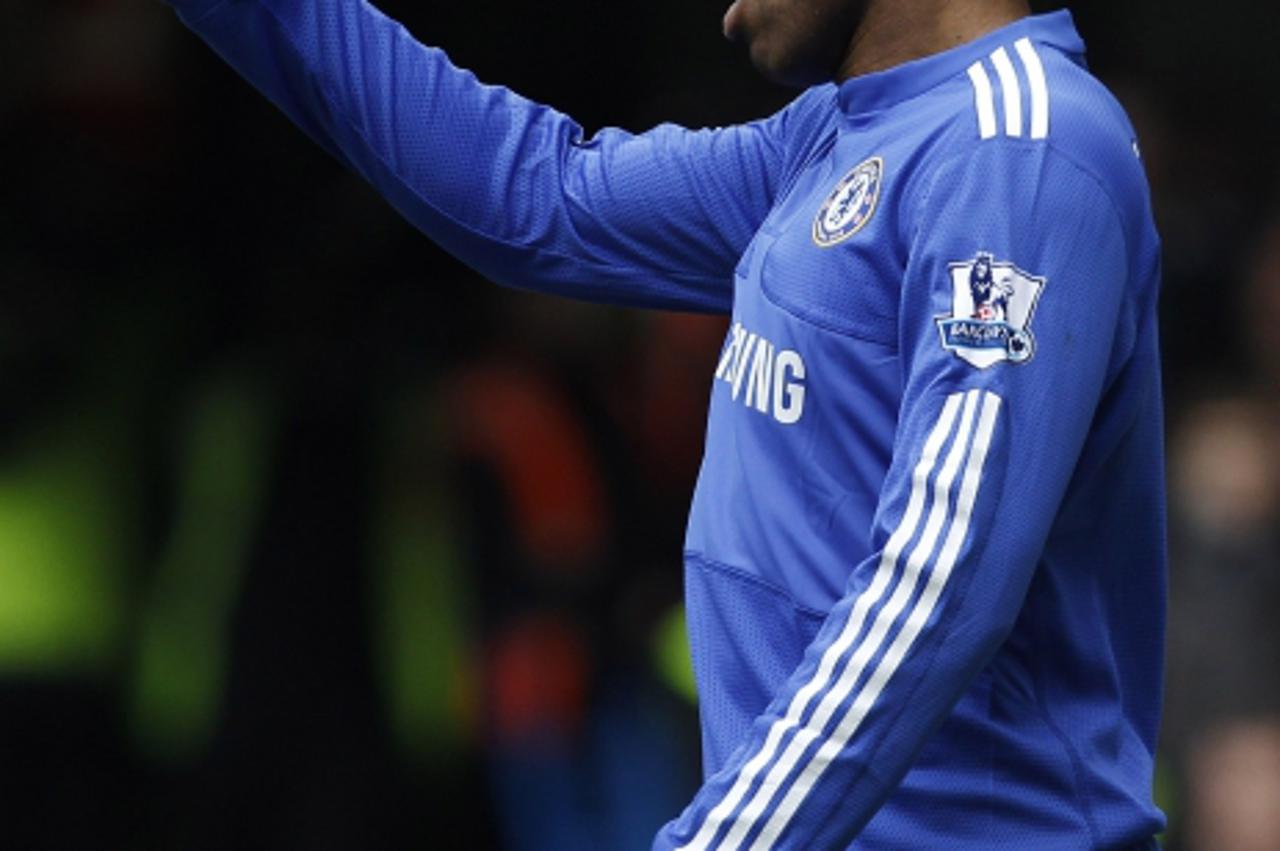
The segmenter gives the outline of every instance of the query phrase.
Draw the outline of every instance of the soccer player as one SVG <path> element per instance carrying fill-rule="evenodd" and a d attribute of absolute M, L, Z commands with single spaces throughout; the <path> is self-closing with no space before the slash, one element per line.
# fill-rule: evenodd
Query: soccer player
<path fill-rule="evenodd" d="M 476 80 L 361 0 L 171 0 L 187 23 L 333 155 L 361 173 L 428 236 L 495 281 L 613 303 L 730 312 L 733 321 L 713 382 L 704 462 L 691 511 L 685 556 L 687 600 L 704 735 L 705 783 L 686 809 L 655 836 L 654 849 L 1150 849 L 1164 821 L 1149 794 L 1161 688 L 1164 601 L 1164 486 L 1156 323 L 1158 246 L 1135 134 L 1119 106 L 1085 68 L 1083 45 L 1067 12 L 1032 17 L 1023 0 L 737 0 L 724 23 L 768 76 L 809 87 L 777 115 L 741 126 L 699 132 L 665 125 L 638 136 L 610 129 L 589 138 L 567 116 Z"/>

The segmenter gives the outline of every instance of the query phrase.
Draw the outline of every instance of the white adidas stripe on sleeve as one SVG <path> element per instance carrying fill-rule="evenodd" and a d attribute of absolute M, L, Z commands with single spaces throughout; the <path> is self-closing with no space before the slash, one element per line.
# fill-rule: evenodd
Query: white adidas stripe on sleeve
<path fill-rule="evenodd" d="M 899 557 L 913 536 L 923 511 L 928 482 L 942 447 L 952 428 L 964 396 L 957 393 L 948 398 L 933 430 L 927 440 L 920 460 L 913 471 L 912 488 L 903 518 L 888 541 L 872 583 L 856 600 L 840 637 L 827 648 L 813 677 L 793 698 L 784 717 L 773 724 L 759 753 L 743 766 L 729 793 L 710 813 L 693 840 L 679 851 L 705 851 L 727 818 L 736 808 L 760 772 L 772 759 L 782 738 L 790 730 L 796 728 L 814 696 L 828 685 L 835 668 L 859 634 L 869 611 L 882 598 L 894 575 Z"/>
<path fill-rule="evenodd" d="M 932 505 L 923 532 L 908 558 L 905 568 L 892 596 L 879 613 L 869 633 L 858 647 L 847 667 L 822 701 L 810 720 L 797 732 L 787 749 L 766 777 L 753 799 L 742 812 L 722 845 L 723 849 L 736 849 L 773 800 L 774 795 L 782 789 L 811 745 L 820 739 L 829 722 L 848 701 L 862 675 L 880 650 L 915 592 L 924 567 L 932 556 L 952 500 L 951 490 L 968 444 L 974 420 L 978 391 L 972 391 L 966 395 L 960 424 L 934 488 Z"/>
<path fill-rule="evenodd" d="M 906 511 L 886 546 L 872 583 L 857 599 L 839 636 L 825 651 L 813 676 L 794 696 L 784 717 L 773 723 L 759 752 L 743 766 L 729 792 L 711 812 L 684 851 L 739 848 L 792 777 L 797 778 L 751 848 L 770 848 L 832 758 L 842 749 L 876 699 L 930 614 L 963 540 L 999 404 L 999 396 L 974 390 L 948 397 L 915 468 Z M 939 455 L 950 439 L 950 447 L 932 488 L 933 497 L 924 529 L 911 552 L 893 594 L 876 617 L 866 636 L 855 646 L 873 606 L 883 598 L 898 571 L 899 560 L 918 529 Z M 854 688 L 901 620 L 924 575 L 929 577 L 920 600 L 907 616 L 904 626 L 861 689 L 855 693 Z M 849 706 L 833 733 L 824 740 L 821 735 L 838 711 Z M 951 527 L 931 574 L 927 569 L 948 522 Z M 733 815 L 766 767 L 770 770 L 741 811 Z M 807 722 L 800 723 L 813 700 L 825 690 L 826 694 Z M 816 741 L 821 745 L 807 763 L 800 762 Z M 956 478 L 964 464 L 964 477 L 955 496 Z M 725 824 L 730 827 L 722 842 L 714 841 Z M 792 739 L 779 756 L 779 747 L 793 729 Z M 833 674 L 848 660 L 845 668 L 833 682 Z"/>
<path fill-rule="evenodd" d="M 924 590 L 900 632 L 836 729 L 822 745 L 785 797 L 753 845 L 750 851 L 766 851 L 771 848 L 821 776 L 853 736 L 930 618 L 954 567 L 967 534 L 987 455 L 992 443 L 997 417 L 1002 401 L 999 396 L 986 391 L 972 448 L 969 454 L 954 517 L 936 565 Z"/>

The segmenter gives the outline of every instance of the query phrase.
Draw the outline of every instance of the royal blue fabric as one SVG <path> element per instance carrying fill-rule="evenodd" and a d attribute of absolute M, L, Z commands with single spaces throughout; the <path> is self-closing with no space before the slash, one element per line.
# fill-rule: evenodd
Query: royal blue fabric
<path fill-rule="evenodd" d="M 808 90 L 775 116 L 739 127 L 694 131 L 666 125 L 639 136 L 609 129 L 589 139 L 564 115 L 478 81 L 360 0 L 172 0 L 185 21 L 319 143 L 366 178 L 426 234 L 496 282 L 621 304 L 731 312 L 733 325 L 712 388 L 705 458 L 688 525 L 686 568 L 690 632 L 701 702 L 706 780 L 696 798 L 654 838 L 654 848 L 934 849 L 1110 849 L 1142 844 L 1164 826 L 1149 789 L 1161 691 L 1165 565 L 1161 405 L 1155 313 L 1159 250 L 1135 135 L 1119 106 L 1083 65 L 1083 47 L 1067 13 L 1024 19 L 972 43 L 881 73 Z"/>

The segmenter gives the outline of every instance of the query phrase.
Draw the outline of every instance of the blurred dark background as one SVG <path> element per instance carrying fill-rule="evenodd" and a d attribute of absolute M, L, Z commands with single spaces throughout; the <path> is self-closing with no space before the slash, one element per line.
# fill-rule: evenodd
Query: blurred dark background
<path fill-rule="evenodd" d="M 362 182 L 340 169 L 227 69 L 156 0 L 4 0 L 0 16 L 0 580 L 0 845 L 26 849 L 647 848 L 654 829 L 679 811 L 697 785 L 697 727 L 680 608 L 682 526 L 700 453 L 708 376 L 725 331 L 722 318 L 622 312 L 500 290 L 479 279 L 402 223 Z M 1280 462 L 1276 442 L 1280 376 L 1279 17 L 1268 3 L 1131 0 L 1072 4 L 1095 71 L 1114 88 L 1139 125 L 1166 248 L 1165 329 L 1173 580 L 1168 705 L 1158 792 L 1172 819 L 1168 846 L 1199 851 L 1280 850 Z M 479 75 L 566 110 L 586 127 L 724 124 L 772 112 L 790 96 L 755 79 L 740 53 L 719 37 L 721 3 L 662 0 L 637 4 L 382 1 L 378 5 Z"/>

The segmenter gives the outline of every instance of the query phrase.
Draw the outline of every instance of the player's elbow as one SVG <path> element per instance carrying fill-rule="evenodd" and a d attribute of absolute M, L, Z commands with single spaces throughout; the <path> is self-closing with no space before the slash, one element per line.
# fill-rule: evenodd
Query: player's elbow
<path fill-rule="evenodd" d="M 944 646 L 969 656 L 988 658 L 1007 641 L 1018 620 L 1020 606 L 999 600 L 994 596 L 970 594 L 958 610 L 953 613 L 952 628 L 946 631 Z"/>
<path fill-rule="evenodd" d="M 971 593 L 965 607 L 968 611 L 963 621 L 976 655 L 986 659 L 994 655 L 1008 639 L 1022 615 L 1023 606 L 1026 590 L 1026 582 L 1009 582 L 1001 586 L 984 588 L 985 593 L 977 594 Z"/>

